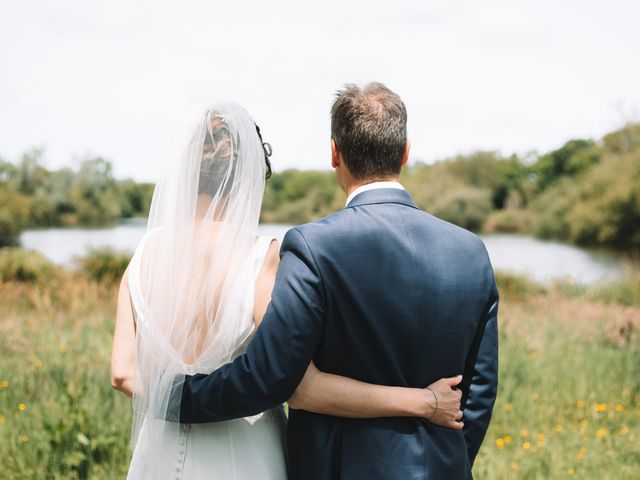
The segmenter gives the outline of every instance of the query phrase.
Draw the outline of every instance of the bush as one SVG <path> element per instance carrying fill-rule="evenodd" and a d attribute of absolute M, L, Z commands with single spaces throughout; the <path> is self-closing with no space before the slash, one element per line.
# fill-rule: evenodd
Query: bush
<path fill-rule="evenodd" d="M 492 212 L 486 219 L 483 228 L 484 233 L 527 233 L 531 231 L 532 227 L 532 218 L 529 210 L 519 209 L 507 209 Z"/>
<path fill-rule="evenodd" d="M 59 272 L 58 268 L 49 260 L 38 252 L 31 251 L 20 248 L 4 248 L 0 250 L 0 282 L 16 282 L 36 284 L 44 284 L 52 281 L 58 276 Z"/>
<path fill-rule="evenodd" d="M 479 231 L 492 209 L 490 194 L 488 190 L 467 186 L 463 186 L 449 192 L 444 195 L 437 200 L 431 209 L 431 213 L 438 217 L 462 227 L 474 231 Z"/>
<path fill-rule="evenodd" d="M 571 236 L 570 227 L 567 221 L 567 215 L 575 203 L 574 194 L 570 181 L 563 179 L 547 190 L 533 202 L 532 207 L 534 222 L 533 231 L 536 236 L 547 239 L 556 239 L 568 241 Z"/>
<path fill-rule="evenodd" d="M 17 245 L 20 233 L 25 228 L 29 214 L 29 198 L 17 192 L 0 189 L 0 247 Z"/>
<path fill-rule="evenodd" d="M 76 261 L 82 274 L 91 279 L 98 282 L 106 282 L 111 283 L 119 281 L 122 277 L 131 259 L 131 252 L 120 251 L 110 248 L 99 248 L 90 250 L 86 256 L 77 259 Z"/>

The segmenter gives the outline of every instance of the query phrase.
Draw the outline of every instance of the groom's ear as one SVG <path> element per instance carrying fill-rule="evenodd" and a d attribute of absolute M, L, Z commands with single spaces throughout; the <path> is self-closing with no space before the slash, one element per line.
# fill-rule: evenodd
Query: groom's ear
<path fill-rule="evenodd" d="M 404 166 L 406 165 L 408 161 L 411 143 L 410 140 L 407 140 L 404 153 L 403 156 L 401 165 Z"/>
<path fill-rule="evenodd" d="M 332 168 L 338 168 L 341 164 L 341 154 L 335 142 L 332 138 L 331 143 L 331 154 Z"/>

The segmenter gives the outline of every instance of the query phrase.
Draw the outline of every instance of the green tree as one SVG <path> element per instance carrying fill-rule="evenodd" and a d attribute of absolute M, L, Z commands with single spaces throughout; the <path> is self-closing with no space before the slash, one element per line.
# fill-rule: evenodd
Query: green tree
<path fill-rule="evenodd" d="M 497 160 L 497 181 L 493 188 L 491 197 L 494 208 L 501 209 L 509 207 L 514 208 L 518 208 L 526 205 L 527 201 L 527 192 L 526 186 L 529 176 L 529 168 L 515 155 L 504 159 Z M 508 205 L 510 199 L 516 205 Z"/>
<path fill-rule="evenodd" d="M 541 156 L 533 166 L 532 171 L 536 177 L 538 189 L 541 191 L 547 188 L 564 176 L 575 176 L 586 171 L 599 161 L 600 157 L 598 149 L 595 143 L 591 140 L 575 139 L 567 142 L 560 148 Z"/>
<path fill-rule="evenodd" d="M 545 191 L 534 201 L 533 208 L 536 214 L 536 233 L 542 237 L 557 238 L 584 245 L 596 245 L 635 250 L 640 248 L 640 128 L 627 128 L 605 136 L 603 145 L 597 153 L 601 159 L 597 165 L 573 177 L 566 176 Z"/>
<path fill-rule="evenodd" d="M 119 182 L 118 187 L 120 194 L 121 203 L 120 208 L 122 217 L 128 218 L 133 217 L 144 217 L 148 215 L 154 190 L 154 185 L 149 183 L 137 183 L 132 180 L 127 180 Z"/>
<path fill-rule="evenodd" d="M 73 185 L 69 194 L 69 202 L 73 207 L 79 224 L 88 225 L 97 225 L 112 222 L 121 216 L 121 206 L 116 182 L 113 177 L 111 164 L 102 158 L 98 157 L 83 161 L 77 174 L 75 175 Z"/>

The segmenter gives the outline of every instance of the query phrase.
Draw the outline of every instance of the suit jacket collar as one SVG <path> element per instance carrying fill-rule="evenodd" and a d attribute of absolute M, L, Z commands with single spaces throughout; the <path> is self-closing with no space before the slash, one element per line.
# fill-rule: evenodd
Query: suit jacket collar
<path fill-rule="evenodd" d="M 364 205 L 390 203 L 402 204 L 417 209 L 417 206 L 409 194 L 405 190 L 393 189 L 376 189 L 360 193 L 353 198 L 346 208 L 351 208 Z"/>

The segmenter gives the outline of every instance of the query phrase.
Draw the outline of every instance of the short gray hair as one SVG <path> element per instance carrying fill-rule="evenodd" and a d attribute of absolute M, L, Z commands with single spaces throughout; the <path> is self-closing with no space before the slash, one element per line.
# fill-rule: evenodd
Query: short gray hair
<path fill-rule="evenodd" d="M 407 119 L 406 108 L 401 98 L 382 83 L 373 82 L 361 88 L 354 84 L 348 84 L 336 93 L 336 97 L 331 109 L 331 136 L 342 155 L 349 171 L 356 180 L 373 179 L 397 176 L 400 172 L 407 141 L 406 125 Z"/>

